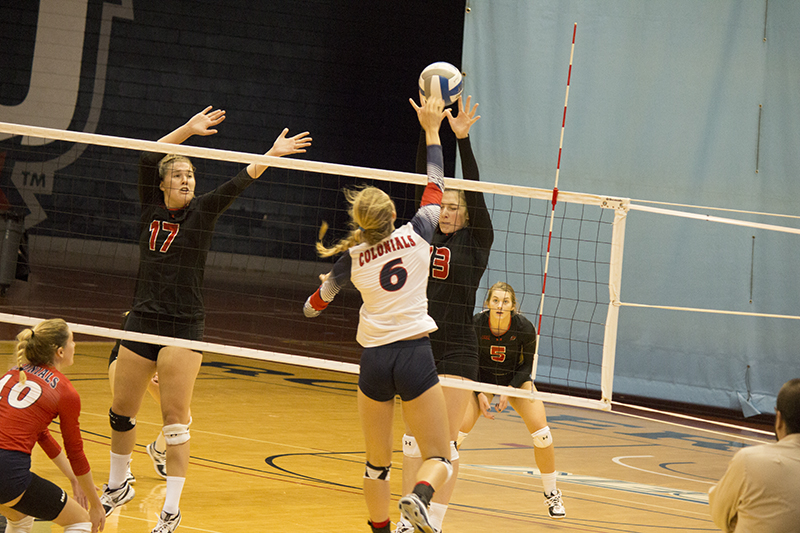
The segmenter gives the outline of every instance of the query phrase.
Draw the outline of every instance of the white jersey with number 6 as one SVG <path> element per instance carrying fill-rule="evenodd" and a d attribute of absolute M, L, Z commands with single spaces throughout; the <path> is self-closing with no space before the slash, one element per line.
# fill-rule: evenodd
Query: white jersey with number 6
<path fill-rule="evenodd" d="M 426 290 L 430 256 L 430 245 L 413 227 L 411 222 L 394 231 L 390 237 L 373 246 L 363 243 L 350 249 L 351 267 L 351 281 L 359 290 L 363 299 L 357 336 L 357 341 L 364 347 L 378 346 L 437 330 L 436 322 L 428 315 Z"/>

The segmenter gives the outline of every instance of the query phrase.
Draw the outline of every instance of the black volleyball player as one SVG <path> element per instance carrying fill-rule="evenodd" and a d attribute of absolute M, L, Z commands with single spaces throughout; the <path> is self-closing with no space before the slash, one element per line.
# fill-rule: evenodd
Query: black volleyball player
<path fill-rule="evenodd" d="M 478 376 L 478 347 L 472 319 L 474 311 L 476 294 L 482 275 L 486 268 L 493 240 L 493 229 L 490 216 L 482 193 L 447 189 L 443 196 L 439 226 L 433 238 L 430 271 L 427 294 L 430 316 L 437 322 L 438 330 L 429 335 L 439 375 L 475 381 Z M 458 453 L 456 446 L 459 428 L 471 395 L 471 391 L 444 387 L 448 414 L 452 461 L 454 472 L 447 484 L 435 492 L 430 508 L 430 522 L 440 530 L 458 472 Z M 448 113 L 448 122 L 457 139 L 464 179 L 479 181 L 479 172 L 469 139 L 470 127 L 481 117 L 477 113 L 477 104 L 471 107 L 471 97 L 467 97 L 466 102 L 459 96 L 457 117 Z M 422 460 L 415 440 L 407 426 L 403 441 L 403 490 L 407 493 Z M 426 148 L 422 141 L 417 152 L 417 173 L 424 173 Z M 400 521 L 396 532 L 414 531 L 408 523 Z"/>
<path fill-rule="evenodd" d="M 486 310 L 473 317 L 479 344 L 480 364 L 479 381 L 501 386 L 509 386 L 526 390 L 536 390 L 532 381 L 533 360 L 536 346 L 536 331 L 534 325 L 525 317 L 517 312 L 517 303 L 515 291 L 507 282 L 497 282 L 488 290 L 484 305 Z M 524 398 L 515 398 L 502 395 L 495 409 L 500 413 L 510 404 L 523 420 L 533 440 L 534 458 L 539 469 L 549 516 L 555 519 L 565 518 L 566 514 L 561 492 L 557 487 L 557 474 L 555 468 L 555 452 L 552 433 L 547 423 L 545 407 L 542 401 Z M 459 447 L 481 415 L 492 420 L 491 405 L 493 395 L 481 392 L 472 395 L 463 420 L 458 442 Z"/>
<path fill-rule="evenodd" d="M 125 322 L 125 330 L 193 340 L 202 340 L 204 325 L 202 286 L 205 263 L 217 217 L 268 167 L 251 163 L 233 178 L 211 192 L 195 197 L 194 167 L 189 159 L 180 156 L 145 152 L 140 159 L 139 190 L 141 205 L 140 261 L 132 309 Z M 153 533 L 173 532 L 182 518 L 178 507 L 189 461 L 189 407 L 194 383 L 202 361 L 202 354 L 189 349 L 123 340 L 118 355 L 112 406 L 109 413 L 112 435 L 109 479 L 101 497 L 106 514 L 132 498 L 135 493 L 126 480 L 127 468 L 136 439 L 135 419 L 152 376 L 157 370 L 160 384 L 163 431 L 167 446 L 166 459 L 167 483 L 164 507 Z M 224 120 L 226 112 L 209 107 L 158 141 L 178 145 L 193 135 L 210 135 L 216 133 L 214 127 Z M 306 132 L 287 138 L 285 128 L 266 155 L 279 156 L 305 152 L 311 141 Z"/>

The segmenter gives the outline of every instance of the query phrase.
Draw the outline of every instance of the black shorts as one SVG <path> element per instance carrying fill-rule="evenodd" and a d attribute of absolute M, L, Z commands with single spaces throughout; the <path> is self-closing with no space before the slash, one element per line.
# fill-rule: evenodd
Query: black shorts
<path fill-rule="evenodd" d="M 12 450 L 8 450 L 0 449 L 0 504 L 4 504 L 17 498 L 27 489 L 31 482 L 32 474 L 30 471 L 31 465 L 31 456 L 23 452 Z"/>
<path fill-rule="evenodd" d="M 479 363 L 479 359 L 477 345 L 448 343 L 444 342 L 434 342 L 432 346 L 437 372 L 441 375 L 453 375 L 476 381 L 478 377 Z"/>
<path fill-rule="evenodd" d="M 133 311 L 126 318 L 124 331 L 129 331 L 192 340 L 202 340 L 204 331 L 204 319 L 189 320 L 154 314 L 140 313 Z M 153 361 L 157 361 L 159 351 L 166 346 L 135 341 L 122 340 L 121 345 L 140 356 Z"/>
<path fill-rule="evenodd" d="M 121 340 L 117 340 L 109 356 L 109 363 L 108 361 L 109 367 L 118 357 L 119 349 L 121 344 Z M 123 315 L 123 319 L 121 325 L 121 329 L 125 330 L 126 323 L 129 312 L 127 312 Z"/>
<path fill-rule="evenodd" d="M 409 401 L 418 397 L 439 382 L 428 337 L 419 339 L 400 341 L 377 347 L 365 348 L 361 355 L 358 387 L 368 397 L 376 401 L 389 401 L 398 393 L 403 401 Z"/>
<path fill-rule="evenodd" d="M 481 368 L 479 371 L 478 381 L 489 384 L 501 386 L 510 386 L 515 374 L 513 373 L 506 373 L 499 375 L 493 373 L 487 369 Z"/>

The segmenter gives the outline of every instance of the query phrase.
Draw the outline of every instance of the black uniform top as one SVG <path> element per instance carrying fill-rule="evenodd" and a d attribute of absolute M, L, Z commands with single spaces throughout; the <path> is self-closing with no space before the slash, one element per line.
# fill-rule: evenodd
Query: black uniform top
<path fill-rule="evenodd" d="M 492 333 L 489 324 L 489 310 L 475 315 L 473 319 L 478 337 L 480 358 L 479 381 L 504 386 L 520 387 L 527 381 L 531 380 L 532 366 L 536 343 L 536 333 L 534 325 L 525 317 L 516 313 L 512 315 L 509 329 L 499 337 Z"/>
<path fill-rule="evenodd" d="M 215 225 L 218 218 L 246 188 L 254 181 L 244 169 L 236 176 L 213 191 L 192 199 L 186 207 L 178 210 L 167 209 L 163 200 L 163 192 L 159 188 L 160 179 L 156 165 L 165 154 L 144 152 L 141 156 L 139 170 L 139 193 L 142 206 L 139 267 L 132 309 L 137 312 L 162 314 L 189 321 L 202 319 L 204 315 L 202 289 L 205 264 Z"/>
<path fill-rule="evenodd" d="M 430 335 L 434 355 L 438 357 L 445 353 L 458 352 L 476 353 L 477 347 L 472 318 L 475 307 L 475 296 L 482 276 L 486 268 L 494 236 L 491 218 L 482 193 L 465 191 L 465 197 L 470 224 L 452 234 L 444 234 L 438 227 L 433 239 L 430 272 L 427 292 L 429 304 L 429 314 L 437 323 L 439 329 Z M 457 139 L 464 179 L 479 181 L 478 167 L 468 138 Z M 424 173 L 425 133 L 420 136 L 421 146 L 418 150 L 417 171 Z"/>

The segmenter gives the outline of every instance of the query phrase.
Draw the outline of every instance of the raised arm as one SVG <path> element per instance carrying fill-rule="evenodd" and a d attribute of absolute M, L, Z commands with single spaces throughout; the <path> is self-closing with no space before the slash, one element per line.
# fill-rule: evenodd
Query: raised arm
<path fill-rule="evenodd" d="M 307 131 L 287 138 L 286 135 L 290 129 L 285 128 L 274 142 L 272 148 L 264 155 L 279 157 L 299 153 L 305 153 L 307 147 L 311 145 L 312 139 Z M 247 168 L 247 171 L 251 178 L 256 179 L 268 168 L 268 165 L 249 164 Z"/>
<path fill-rule="evenodd" d="M 458 103 L 459 111 L 456 117 L 452 117 L 452 113 L 449 109 L 447 113 L 450 126 L 456 135 L 461 162 L 463 176 L 465 180 L 479 181 L 479 169 L 471 145 L 469 137 L 469 132 L 472 126 L 480 117 L 477 113 L 478 104 L 471 106 L 471 96 L 468 96 L 465 103 L 460 96 Z M 470 224 L 473 229 L 473 234 L 481 248 L 486 251 L 490 250 L 493 242 L 493 229 L 490 214 L 485 202 L 484 195 L 478 192 L 470 191 L 465 191 L 465 196 Z"/>
<path fill-rule="evenodd" d="M 441 123 L 445 115 L 442 99 L 434 99 L 426 100 L 421 96 L 421 106 L 417 106 L 415 102 L 410 101 L 416 112 L 421 125 L 425 134 L 428 183 L 422 195 L 418 212 L 412 220 L 412 224 L 416 232 L 431 243 L 439 220 L 441 203 L 444 190 L 443 156 L 439 133 Z"/>
<path fill-rule="evenodd" d="M 213 128 L 225 120 L 225 111 L 220 109 L 212 110 L 214 106 L 209 106 L 190 118 L 186 123 L 159 139 L 159 142 L 174 144 L 181 144 L 193 135 L 197 135 L 206 136 L 216 134 L 217 130 Z"/>

